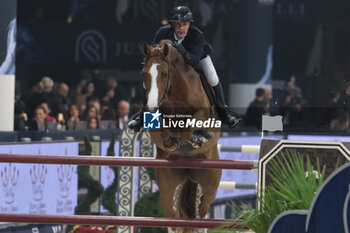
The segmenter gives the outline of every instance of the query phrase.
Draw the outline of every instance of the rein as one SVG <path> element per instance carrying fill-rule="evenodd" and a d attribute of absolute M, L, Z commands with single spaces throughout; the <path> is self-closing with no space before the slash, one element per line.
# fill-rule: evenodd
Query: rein
<path fill-rule="evenodd" d="M 170 62 L 166 56 L 165 60 L 167 61 L 168 65 L 168 73 L 166 88 L 164 93 L 161 99 L 158 104 L 159 107 L 157 108 L 160 108 L 165 99 L 165 98 L 167 95 L 170 88 Z M 179 58 L 174 68 L 174 72 L 172 77 L 174 77 L 176 73 L 175 73 L 180 61 L 180 60 Z"/>

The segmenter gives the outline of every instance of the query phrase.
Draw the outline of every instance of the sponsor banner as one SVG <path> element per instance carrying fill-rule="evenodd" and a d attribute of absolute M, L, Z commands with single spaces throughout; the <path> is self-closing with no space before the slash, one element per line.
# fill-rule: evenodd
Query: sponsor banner
<path fill-rule="evenodd" d="M 141 46 L 143 41 L 151 42 L 157 29 L 157 25 L 101 25 L 88 27 L 69 24 L 34 24 L 18 25 L 18 30 L 17 43 L 19 48 L 16 51 L 16 62 L 23 64 L 78 64 L 87 67 L 93 67 L 110 68 L 122 70 L 140 70 L 143 57 L 141 50 Z M 66 35 L 64 40 L 56 35 Z M 28 43 L 27 37 L 32 38 Z M 143 36 L 140 36 L 140 31 L 142 31 Z"/>
<path fill-rule="evenodd" d="M 56 165 L 34 164 L 0 163 L 0 178 L 1 182 L 0 189 L 0 213 L 20 213 L 43 214 L 74 214 L 74 210 L 77 203 L 77 192 L 78 186 L 77 165 Z M 78 142 L 71 142 L 69 143 L 51 143 L 29 144 L 0 145 L 0 153 L 19 154 L 74 155 L 78 155 Z"/>

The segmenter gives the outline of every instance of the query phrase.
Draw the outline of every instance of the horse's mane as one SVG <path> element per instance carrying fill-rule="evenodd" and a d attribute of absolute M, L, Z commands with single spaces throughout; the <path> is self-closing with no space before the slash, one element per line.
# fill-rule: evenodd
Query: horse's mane
<path fill-rule="evenodd" d="M 174 43 L 170 40 L 166 39 L 165 40 L 161 40 L 156 46 L 162 47 L 166 44 L 171 45 Z"/>
<path fill-rule="evenodd" d="M 157 51 L 161 52 L 164 46 L 164 45 L 168 45 L 169 49 L 169 55 L 167 55 L 171 58 L 172 58 L 176 57 L 179 58 L 179 54 L 180 55 L 176 48 L 173 46 L 173 42 L 171 40 L 165 39 L 167 40 L 162 40 L 157 44 L 152 47 L 158 49 L 155 51 Z M 157 54 L 157 52 L 156 52 L 151 55 L 152 56 L 160 55 L 161 54 Z"/>

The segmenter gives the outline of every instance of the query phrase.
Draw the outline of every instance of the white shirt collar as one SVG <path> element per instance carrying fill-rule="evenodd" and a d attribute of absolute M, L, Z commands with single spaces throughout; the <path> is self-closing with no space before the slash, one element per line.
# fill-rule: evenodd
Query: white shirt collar
<path fill-rule="evenodd" d="M 174 35 L 175 41 L 176 39 L 178 43 L 180 43 L 185 39 L 183 38 L 179 38 L 176 34 L 175 32 Z"/>

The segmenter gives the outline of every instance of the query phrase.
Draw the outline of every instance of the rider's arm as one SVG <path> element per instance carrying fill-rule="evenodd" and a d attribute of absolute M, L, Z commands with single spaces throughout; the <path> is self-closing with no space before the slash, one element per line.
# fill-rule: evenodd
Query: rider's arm
<path fill-rule="evenodd" d="M 165 32 L 161 30 L 161 27 L 156 33 L 151 44 L 153 46 L 157 44 L 163 39 L 165 39 L 164 33 Z"/>
<path fill-rule="evenodd" d="M 174 45 L 180 53 L 184 58 L 185 62 L 195 68 L 197 68 L 198 65 L 202 55 L 204 46 L 204 38 L 201 36 L 200 36 L 191 44 L 193 44 L 188 50 L 181 44 L 176 44 Z"/>

